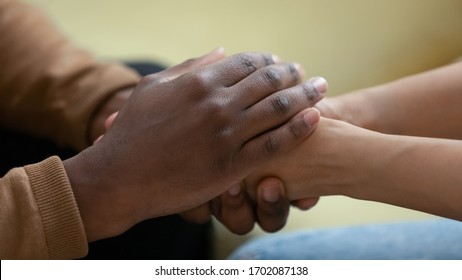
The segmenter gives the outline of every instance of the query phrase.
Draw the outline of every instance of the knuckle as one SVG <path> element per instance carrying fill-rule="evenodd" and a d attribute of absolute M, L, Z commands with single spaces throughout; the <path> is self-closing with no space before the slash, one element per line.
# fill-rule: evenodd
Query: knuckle
<path fill-rule="evenodd" d="M 287 67 L 290 74 L 293 80 L 294 81 L 298 81 L 300 79 L 300 75 L 297 69 L 294 64 L 290 63 L 291 64 L 287 64 Z"/>
<path fill-rule="evenodd" d="M 314 86 L 310 83 L 304 83 L 303 82 L 302 87 L 303 92 L 308 99 L 310 101 L 314 101 L 318 99 L 319 97 L 319 93 Z"/>
<path fill-rule="evenodd" d="M 300 137 L 303 133 L 304 129 L 304 122 L 302 121 L 292 121 L 294 122 L 290 122 L 288 127 L 291 135 L 296 138 Z"/>
<path fill-rule="evenodd" d="M 281 80 L 282 78 L 280 72 L 275 69 L 271 67 L 266 67 L 263 73 L 263 77 L 266 83 L 271 87 L 275 89 L 277 89 L 281 86 L 282 82 Z"/>
<path fill-rule="evenodd" d="M 291 105 L 289 100 L 286 96 L 280 95 L 276 96 L 271 99 L 271 104 L 274 111 L 279 114 L 283 115 L 289 112 L 291 108 Z"/>
<path fill-rule="evenodd" d="M 212 77 L 205 71 L 197 71 L 199 72 L 192 73 L 190 79 L 190 83 L 189 87 L 192 87 L 199 91 L 203 93 L 208 93 L 212 90 L 211 85 L 211 81 Z"/>
<path fill-rule="evenodd" d="M 268 135 L 265 141 L 265 147 L 264 147 L 267 154 L 273 154 L 280 150 L 280 143 L 275 137 Z"/>
<path fill-rule="evenodd" d="M 208 99 L 207 97 L 213 95 L 213 89 L 208 82 L 206 77 L 203 73 L 195 71 L 196 72 L 188 72 L 181 75 L 176 78 L 174 83 L 170 83 L 169 86 L 171 86 L 174 91 L 178 91 L 178 93 L 182 93 L 183 98 L 187 99 L 189 103 L 192 102 L 198 106 L 203 110 L 209 110 L 207 101 Z M 195 117 L 200 117 L 206 114 L 200 114 Z"/>
<path fill-rule="evenodd" d="M 271 65 L 275 63 L 273 59 L 273 56 L 269 54 L 262 54 L 262 58 L 266 66 L 267 66 Z"/>
<path fill-rule="evenodd" d="M 245 70 L 248 73 L 252 73 L 256 71 L 257 69 L 257 64 L 254 57 L 252 55 L 243 53 L 245 54 L 240 54 L 236 57 L 240 60 L 242 66 Z"/>
<path fill-rule="evenodd" d="M 193 66 L 196 62 L 197 64 L 198 58 L 190 58 L 184 61 L 180 64 L 181 66 L 188 67 Z"/>
<path fill-rule="evenodd" d="M 212 98 L 207 102 L 206 103 L 205 107 L 206 117 L 210 120 L 214 120 L 214 122 L 221 126 L 223 126 L 229 124 L 231 120 L 231 118 L 228 107 L 226 106 L 225 102 Z"/>

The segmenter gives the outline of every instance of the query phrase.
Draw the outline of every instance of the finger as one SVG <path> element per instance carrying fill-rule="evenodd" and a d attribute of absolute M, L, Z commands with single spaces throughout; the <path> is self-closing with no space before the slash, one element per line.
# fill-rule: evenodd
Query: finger
<path fill-rule="evenodd" d="M 118 113 L 119 112 L 114 112 L 105 120 L 104 125 L 106 131 L 111 127 Z M 104 136 L 104 134 L 100 135 L 93 143 L 94 144 L 98 143 Z"/>
<path fill-rule="evenodd" d="M 313 106 L 323 99 L 324 96 L 328 89 L 328 83 L 326 79 L 322 77 L 313 77 L 308 80 L 306 87 L 311 87 L 311 89 L 307 88 L 306 88 L 304 93 L 305 93 L 308 100 L 314 103 Z"/>
<path fill-rule="evenodd" d="M 274 178 L 269 178 L 261 181 L 257 187 L 257 215 L 259 224 L 262 229 L 268 232 L 274 232 L 283 228 L 287 221 L 290 209 L 290 201 L 286 198 L 282 181 Z"/>
<path fill-rule="evenodd" d="M 260 68 L 227 90 L 240 93 L 244 98 L 238 95 L 242 101 L 240 105 L 242 108 L 246 108 L 250 107 L 261 100 L 279 90 L 294 86 L 300 82 L 301 72 L 301 68 L 298 64 L 288 63 L 279 63 Z"/>
<path fill-rule="evenodd" d="M 259 69 L 266 66 L 274 64 L 278 57 L 269 54 L 259 53 L 242 53 L 234 55 L 228 57 L 201 69 L 199 75 L 207 77 L 211 87 L 221 86 L 226 87 L 232 86 Z"/>
<path fill-rule="evenodd" d="M 351 114 L 347 113 L 344 113 L 341 102 L 338 102 L 336 98 L 324 98 L 324 99 L 316 104 L 316 108 L 321 112 L 322 116 L 329 118 L 346 121 L 347 122 L 351 122 Z"/>
<path fill-rule="evenodd" d="M 204 55 L 200 57 L 189 59 L 179 64 L 169 68 L 165 70 L 151 75 L 157 80 L 161 82 L 171 80 L 176 78 L 188 72 L 198 69 L 202 67 L 216 62 L 222 59 L 226 56 L 223 48 L 219 47 Z"/>
<path fill-rule="evenodd" d="M 211 213 L 210 208 L 208 203 L 206 203 L 202 205 L 190 210 L 184 212 L 179 214 L 184 218 L 182 219 L 186 220 L 186 221 L 198 224 L 203 224 L 209 221 L 211 216 Z"/>
<path fill-rule="evenodd" d="M 95 140 L 93 143 L 94 144 L 98 143 L 104 136 L 104 134 L 101 135 L 96 139 Z"/>
<path fill-rule="evenodd" d="M 118 112 L 116 112 L 112 113 L 105 121 L 104 124 L 106 131 L 111 127 L 114 121 L 118 114 Z"/>
<path fill-rule="evenodd" d="M 267 160 L 272 156 L 286 152 L 290 150 L 313 132 L 320 118 L 320 114 L 318 110 L 314 108 L 308 108 L 299 113 L 285 124 L 275 129 L 262 134 L 250 140 L 241 148 L 238 160 L 243 164 L 251 164 L 253 165 L 258 162 L 262 162 Z"/>
<path fill-rule="evenodd" d="M 296 86 L 278 92 L 268 97 L 247 109 L 243 118 L 245 119 L 245 123 L 249 122 L 255 124 L 254 126 L 246 126 L 247 130 L 243 132 L 243 135 L 250 136 L 256 132 L 261 131 L 265 131 L 282 124 L 299 112 L 305 108 L 312 107 L 323 98 L 327 88 L 327 81 L 323 78 L 316 78 Z"/>
<path fill-rule="evenodd" d="M 320 198 L 318 197 L 309 197 L 311 198 L 307 198 L 296 200 L 291 202 L 291 204 L 299 209 L 304 211 L 308 210 L 312 208 L 318 203 Z"/>
<path fill-rule="evenodd" d="M 215 205 L 212 209 L 214 216 L 233 233 L 242 235 L 250 232 L 253 228 L 256 220 L 253 211 L 252 203 L 248 200 L 240 185 L 235 185 L 226 192 L 221 195 L 215 202 Z"/>

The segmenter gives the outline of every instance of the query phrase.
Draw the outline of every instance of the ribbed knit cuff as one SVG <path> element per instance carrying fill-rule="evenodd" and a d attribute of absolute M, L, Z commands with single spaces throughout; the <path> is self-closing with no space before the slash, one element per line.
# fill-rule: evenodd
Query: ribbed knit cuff
<path fill-rule="evenodd" d="M 61 160 L 55 156 L 36 164 L 26 166 L 25 169 L 30 181 L 31 187 L 33 191 L 43 223 L 50 259 L 72 259 L 84 257 L 88 252 L 88 245 L 83 225 L 70 183 Z"/>

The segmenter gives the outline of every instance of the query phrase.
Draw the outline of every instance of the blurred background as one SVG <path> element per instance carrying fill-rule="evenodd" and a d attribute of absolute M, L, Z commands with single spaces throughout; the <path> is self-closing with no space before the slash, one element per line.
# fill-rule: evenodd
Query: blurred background
<path fill-rule="evenodd" d="M 228 54 L 246 51 L 263 51 L 277 54 L 281 59 L 300 63 L 304 68 L 307 76 L 324 76 L 329 82 L 329 95 L 338 95 L 352 90 L 385 82 L 446 64 L 462 55 L 462 0 L 293 0 L 289 1 L 271 0 L 183 1 L 175 0 L 25 0 L 41 7 L 74 42 L 105 60 L 138 61 L 151 61 L 170 66 L 189 58 L 201 55 L 219 46 L 223 46 Z M 301 228 L 313 228 L 431 218 L 427 214 L 371 202 L 360 201 L 342 197 L 326 197 L 313 210 L 303 212 L 293 209 L 285 232 Z M 265 234 L 258 229 L 245 236 L 235 236 L 215 222 L 215 258 L 223 258 L 236 246 L 246 240 Z"/>

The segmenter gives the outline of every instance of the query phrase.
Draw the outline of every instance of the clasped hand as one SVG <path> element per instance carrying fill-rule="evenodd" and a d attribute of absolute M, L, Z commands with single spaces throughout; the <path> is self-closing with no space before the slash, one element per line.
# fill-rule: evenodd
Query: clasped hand
<path fill-rule="evenodd" d="M 182 212 L 207 203 L 233 186 L 239 185 L 251 172 L 270 159 L 293 148 L 312 132 L 319 118 L 319 112 L 309 108 L 323 97 L 311 82 L 300 83 L 302 75 L 299 66 L 291 63 L 275 63 L 274 56 L 258 53 L 244 53 L 220 59 L 220 54 L 216 53 L 196 60 L 191 60 L 160 73 L 144 77 L 134 91 L 103 138 L 95 144 L 77 156 L 64 162 L 75 193 L 89 241 L 120 234 L 135 224 L 145 219 Z"/>

